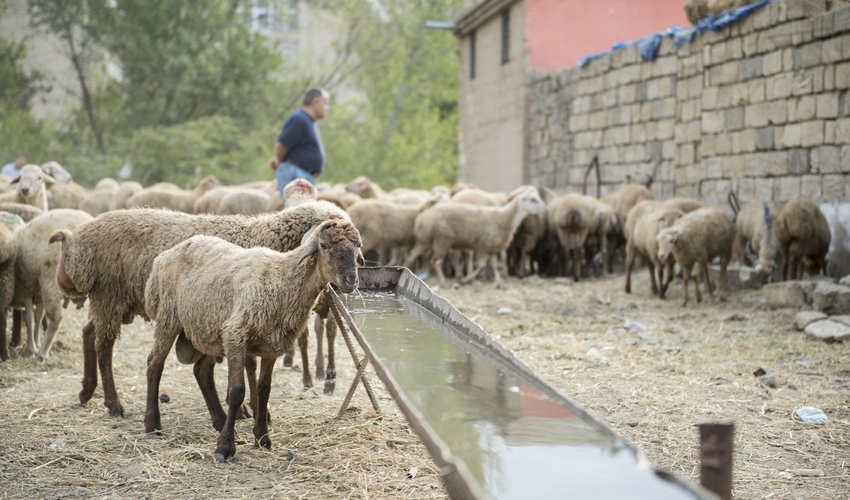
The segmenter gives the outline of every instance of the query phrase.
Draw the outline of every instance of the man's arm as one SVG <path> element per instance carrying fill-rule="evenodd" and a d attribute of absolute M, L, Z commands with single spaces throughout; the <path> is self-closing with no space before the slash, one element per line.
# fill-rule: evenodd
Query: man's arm
<path fill-rule="evenodd" d="M 280 163 L 282 163 L 285 157 L 287 152 L 287 148 L 279 142 L 275 142 L 275 155 L 269 162 L 270 167 L 273 171 L 276 170 Z"/>

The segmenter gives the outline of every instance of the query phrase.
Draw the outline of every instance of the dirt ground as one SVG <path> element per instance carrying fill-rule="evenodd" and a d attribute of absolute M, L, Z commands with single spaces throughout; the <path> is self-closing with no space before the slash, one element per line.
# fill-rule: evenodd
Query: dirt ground
<path fill-rule="evenodd" d="M 698 422 L 719 421 L 735 423 L 734 496 L 738 499 L 850 499 L 850 344 L 826 344 L 793 329 L 794 310 L 768 310 L 758 291 L 732 292 L 726 302 L 709 301 L 682 309 L 680 283 L 673 284 L 666 302 L 651 297 L 645 269 L 637 272 L 631 296 L 623 292 L 623 276 L 617 275 L 573 283 L 567 279 L 512 278 L 499 285 L 483 281 L 459 287 L 429 285 L 506 346 L 561 393 L 602 420 L 644 452 L 656 467 L 698 482 Z M 272 450 L 253 448 L 250 420 L 236 423 L 242 441 L 232 462 L 218 465 L 211 458 L 217 439 L 190 368 L 169 357 L 161 387 L 171 401 L 162 405 L 164 436 L 144 435 L 145 362 L 151 343 L 151 324 L 138 319 L 125 328 L 115 352 L 116 383 L 128 416 L 123 419 L 108 418 L 100 389 L 86 406 L 78 402 L 82 367 L 80 330 L 86 319 L 86 310 L 68 310 L 51 357 L 43 363 L 15 352 L 13 359 L 0 365 L 0 441 L 2 498 L 285 498 L 326 499 L 330 498 L 411 499 L 447 498 L 437 472 L 425 449 L 372 375 L 382 412 L 376 414 L 361 387 L 347 412 L 335 418 L 355 371 L 342 341 L 338 341 L 338 383 L 334 395 L 324 395 L 319 387 L 302 391 L 299 371 L 277 366 L 270 403 Z M 802 405 L 820 408 L 830 418 L 827 426 L 804 424 L 794 414 Z M 761 368 L 773 379 L 766 385 L 752 373 Z M 220 392 L 224 392 L 226 368 L 217 370 Z"/>

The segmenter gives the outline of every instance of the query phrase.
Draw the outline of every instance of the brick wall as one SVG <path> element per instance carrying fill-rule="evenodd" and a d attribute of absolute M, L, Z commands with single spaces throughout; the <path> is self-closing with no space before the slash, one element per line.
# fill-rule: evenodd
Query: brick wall
<path fill-rule="evenodd" d="M 657 197 L 688 196 L 699 198 L 718 206 L 726 206 L 729 190 L 736 190 L 742 202 L 755 196 L 783 200 L 804 196 L 820 202 L 850 201 L 850 7 L 823 0 L 778 0 L 719 32 L 706 31 L 677 49 L 670 38 L 664 38 L 655 61 L 642 62 L 636 46 L 611 53 L 584 66 L 531 80 L 527 126 L 529 181 L 558 189 L 581 190 L 590 160 L 598 154 L 602 191 L 620 184 L 627 173 L 652 173 L 655 179 L 652 189 Z M 588 195 L 596 192 L 596 175 L 588 176 Z"/>

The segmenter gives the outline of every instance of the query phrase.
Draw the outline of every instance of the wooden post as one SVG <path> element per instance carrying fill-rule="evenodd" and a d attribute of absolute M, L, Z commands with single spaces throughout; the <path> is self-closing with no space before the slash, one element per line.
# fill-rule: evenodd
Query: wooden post
<path fill-rule="evenodd" d="M 730 423 L 708 423 L 699 425 L 700 439 L 700 484 L 705 488 L 717 494 L 724 500 L 732 500 L 732 470 L 734 425 Z"/>

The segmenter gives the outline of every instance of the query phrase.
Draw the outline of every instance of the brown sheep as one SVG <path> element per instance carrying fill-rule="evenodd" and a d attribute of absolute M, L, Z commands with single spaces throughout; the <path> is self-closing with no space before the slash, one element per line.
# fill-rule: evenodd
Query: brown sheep
<path fill-rule="evenodd" d="M 818 273 L 825 273 L 826 267 L 826 255 L 829 249 L 831 238 L 830 228 L 824 215 L 814 202 L 804 199 L 797 199 L 789 202 L 783 207 L 777 216 L 774 226 L 774 231 L 779 247 L 779 251 L 782 263 L 783 280 L 792 279 L 801 279 L 804 269 L 804 263 L 810 259 Z"/>
<path fill-rule="evenodd" d="M 718 294 L 721 299 L 725 299 L 726 281 L 726 271 L 732 255 L 732 245 L 736 231 L 734 222 L 723 210 L 712 207 L 705 207 L 686 214 L 669 227 L 663 229 L 657 234 L 658 250 L 658 259 L 663 262 L 672 254 L 683 273 L 683 308 L 688 303 L 688 285 L 694 265 L 699 265 L 699 271 L 706 281 L 709 293 L 713 295 L 715 291 L 708 273 L 708 263 L 717 256 L 720 260 Z M 698 281 L 695 276 L 694 283 L 698 303 L 702 298 Z"/>

